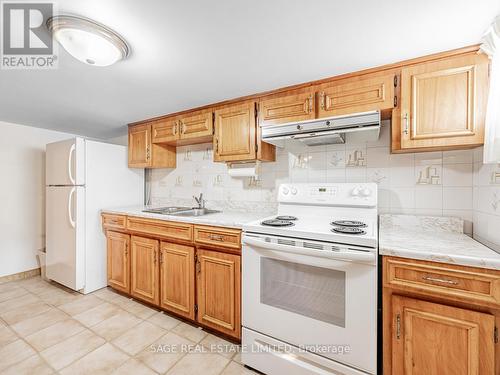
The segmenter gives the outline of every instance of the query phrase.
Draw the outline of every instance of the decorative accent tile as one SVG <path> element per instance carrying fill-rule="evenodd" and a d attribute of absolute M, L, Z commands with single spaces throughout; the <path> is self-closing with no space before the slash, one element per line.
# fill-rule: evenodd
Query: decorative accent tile
<path fill-rule="evenodd" d="M 187 161 L 192 161 L 192 153 L 190 149 L 186 149 L 184 153 L 184 159 L 182 160 Z"/>
<path fill-rule="evenodd" d="M 348 156 L 346 164 L 347 167 L 361 167 L 366 166 L 366 156 L 364 151 L 362 150 L 356 149 L 348 152 Z"/>
<path fill-rule="evenodd" d="M 441 184 L 441 177 L 438 168 L 434 166 L 427 166 L 420 170 L 418 175 L 417 182 L 415 182 L 419 185 L 437 185 Z"/>

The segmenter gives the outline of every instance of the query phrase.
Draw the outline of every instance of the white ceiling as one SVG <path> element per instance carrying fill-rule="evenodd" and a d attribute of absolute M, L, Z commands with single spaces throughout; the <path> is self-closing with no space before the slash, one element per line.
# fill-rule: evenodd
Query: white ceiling
<path fill-rule="evenodd" d="M 58 69 L 49 71 L 0 71 L 0 120 L 58 130 L 96 137 L 108 138 L 124 133 L 126 123 L 240 96 L 321 78 L 478 43 L 483 32 L 500 10 L 500 0 L 381 0 L 377 1 L 359 0 L 181 0 L 62 0 L 58 2 L 59 13 L 72 13 L 88 17 L 105 24 L 120 33 L 131 44 L 132 54 L 129 59 L 110 67 L 102 68 L 87 66 L 75 60 L 60 48 Z"/>

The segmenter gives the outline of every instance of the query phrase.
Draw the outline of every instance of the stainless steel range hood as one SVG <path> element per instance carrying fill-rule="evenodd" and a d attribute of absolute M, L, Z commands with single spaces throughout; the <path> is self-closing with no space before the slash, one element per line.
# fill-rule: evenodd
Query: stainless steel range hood
<path fill-rule="evenodd" d="M 380 128 L 380 111 L 373 111 L 346 115 L 336 116 L 328 118 L 317 119 L 276 125 L 261 126 L 263 141 L 283 148 L 286 140 L 292 140 L 299 141 L 311 146 L 317 145 L 347 143 L 354 142 L 374 141 L 379 138 Z"/>

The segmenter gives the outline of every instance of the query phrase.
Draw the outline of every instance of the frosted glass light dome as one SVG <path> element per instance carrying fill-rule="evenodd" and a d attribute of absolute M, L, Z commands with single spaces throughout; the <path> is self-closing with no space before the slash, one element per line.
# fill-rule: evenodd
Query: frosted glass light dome
<path fill-rule="evenodd" d="M 63 47 L 68 53 L 78 60 L 88 65 L 101 66 L 108 66 L 113 64 L 120 60 L 124 59 L 130 54 L 130 49 L 125 40 L 112 30 L 105 26 L 88 19 L 80 17 L 67 15 L 65 16 L 56 16 L 52 17 L 47 20 L 47 27 L 54 37 Z"/>

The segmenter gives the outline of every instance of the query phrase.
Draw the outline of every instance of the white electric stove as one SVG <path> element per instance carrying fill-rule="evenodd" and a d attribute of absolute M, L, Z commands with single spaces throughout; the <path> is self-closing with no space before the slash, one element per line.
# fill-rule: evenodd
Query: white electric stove
<path fill-rule="evenodd" d="M 270 375 L 279 374 L 376 374 L 377 296 L 377 256 L 378 236 L 377 213 L 377 185 L 371 183 L 341 184 L 282 184 L 278 191 L 278 214 L 243 225 L 243 313 L 242 360 L 244 364 Z"/>

